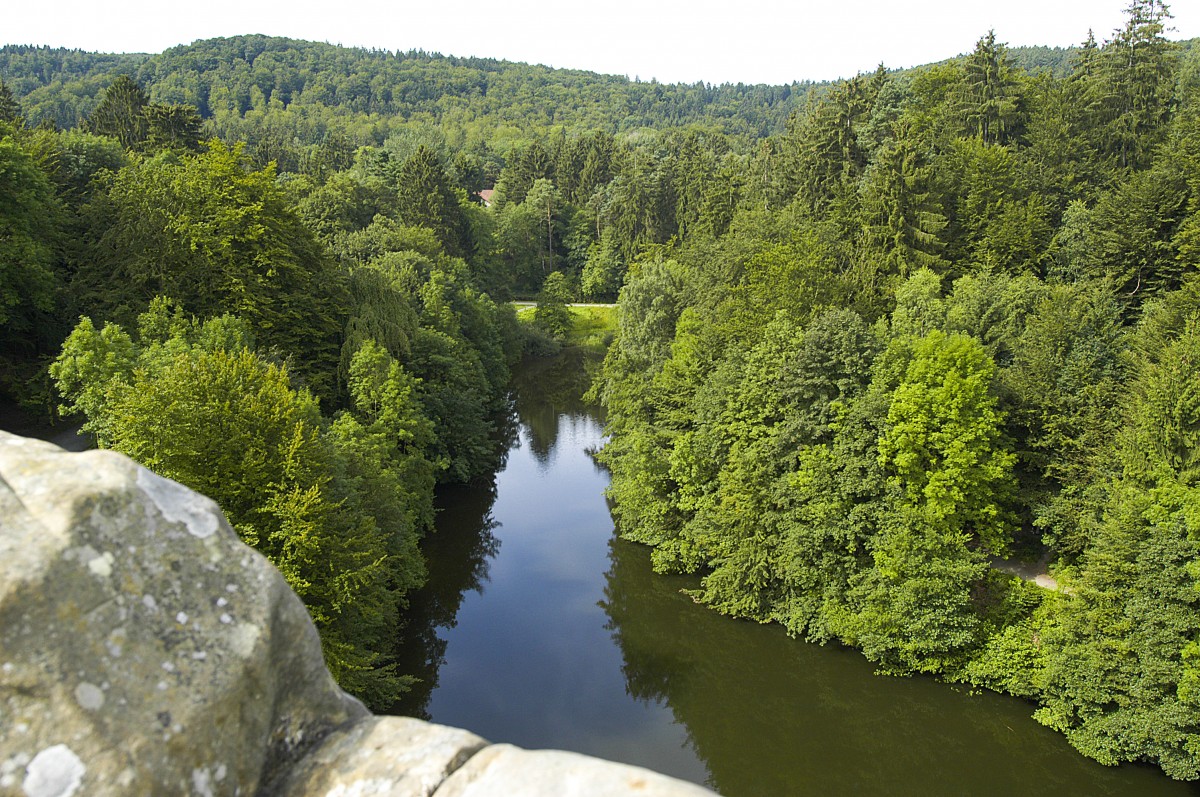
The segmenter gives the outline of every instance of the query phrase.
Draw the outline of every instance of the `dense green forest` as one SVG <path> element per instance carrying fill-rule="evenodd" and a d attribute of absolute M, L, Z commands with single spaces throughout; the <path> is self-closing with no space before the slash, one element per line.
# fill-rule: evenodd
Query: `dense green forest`
<path fill-rule="evenodd" d="M 458 58 L 420 52 L 372 51 L 265 36 L 245 36 L 197 42 L 158 54 L 114 56 L 28 46 L 0 47 L 0 74 L 23 101 L 30 122 L 50 121 L 60 127 L 72 127 L 91 116 L 114 72 L 125 72 L 147 87 L 154 102 L 192 104 L 212 125 L 211 132 L 225 139 L 241 137 L 270 146 L 294 142 L 317 146 L 333 133 L 359 144 L 379 144 L 400 126 L 422 123 L 438 127 L 456 149 L 506 151 L 517 140 L 556 126 L 571 132 L 603 131 L 611 133 L 699 124 L 754 139 L 782 129 L 789 114 L 803 103 L 812 82 L 778 86 L 759 85 L 661 84 L 622 77 L 477 58 Z"/>
<path fill-rule="evenodd" d="M 620 292 L 620 332 L 596 389 L 607 410 L 611 441 L 604 450 L 618 527 L 626 537 L 653 546 L 656 568 L 704 575 L 696 599 L 730 615 L 780 623 L 795 637 L 857 646 L 887 674 L 926 673 L 1023 696 L 1038 703 L 1036 717 L 1101 762 L 1153 761 L 1176 779 L 1200 777 L 1200 369 L 1200 63 L 1163 38 L 1164 7 L 1139 0 L 1129 9 L 1128 24 L 1102 45 L 1088 40 L 1065 78 L 1022 73 L 990 34 L 966 57 L 899 80 L 882 73 L 845 81 L 795 118 L 787 133 L 768 142 L 776 157 L 739 205 L 727 229 L 703 229 L 633 265 Z M 1044 590 L 989 566 L 995 556 L 1048 561 L 1061 589 Z"/>
<path fill-rule="evenodd" d="M 407 681 L 391 659 L 407 593 L 424 578 L 418 541 L 431 524 L 433 486 L 489 474 L 503 448 L 509 369 L 523 353 L 552 349 L 567 298 L 618 298 L 619 331 L 593 390 L 607 410 L 613 512 L 622 535 L 651 546 L 657 569 L 703 575 L 695 599 L 734 616 L 779 623 L 798 638 L 857 646 L 886 673 L 924 673 L 1018 695 L 1037 703 L 1036 717 L 1100 762 L 1151 761 L 1175 778 L 1200 778 L 1200 276 L 1200 48 L 1167 40 L 1168 9 L 1158 0 L 1132 0 L 1123 28 L 1069 50 L 1009 49 L 988 32 L 961 58 L 895 73 L 881 67 L 831 85 L 749 86 L 667 85 L 486 60 L 365 51 L 255 36 L 199 42 L 154 56 L 111 56 L 8 45 L 0 53 L 0 386 L 27 405 L 82 414 L 97 440 L 216 498 L 241 536 L 273 559 L 313 611 L 338 680 L 375 705 L 389 705 Z M 1060 589 L 1046 590 L 990 566 L 1001 555 L 1049 563 Z M 518 322 L 506 299 L 539 296 L 536 327 Z"/>

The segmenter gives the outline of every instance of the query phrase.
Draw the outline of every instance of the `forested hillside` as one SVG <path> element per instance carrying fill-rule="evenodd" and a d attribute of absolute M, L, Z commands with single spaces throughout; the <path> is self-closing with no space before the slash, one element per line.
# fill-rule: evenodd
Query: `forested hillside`
<path fill-rule="evenodd" d="M 1157 0 L 1133 0 L 1123 28 L 1071 51 L 1028 48 L 1019 61 L 988 32 L 965 57 L 895 74 L 881 67 L 830 86 L 672 86 L 494 61 L 364 51 L 254 36 L 194 43 L 156 56 L 104 56 L 9 45 L 0 56 L 0 376 L 5 391 L 30 405 L 81 413 L 98 440 L 216 498 L 242 536 L 272 557 L 314 613 L 339 680 L 379 706 L 405 685 L 390 659 L 407 592 L 424 577 L 418 541 L 431 522 L 433 485 L 489 474 L 503 440 L 509 366 L 559 328 L 524 330 L 504 301 L 515 295 L 619 299 L 620 331 L 594 389 L 608 411 L 613 510 L 621 534 L 653 547 L 656 568 L 703 575 L 696 599 L 731 615 L 779 623 L 798 638 L 855 645 L 888 673 L 926 673 L 1020 695 L 1038 703 L 1037 717 L 1098 761 L 1151 760 L 1175 778 L 1200 778 L 1200 379 L 1200 50 L 1165 39 L 1167 9 Z M 1048 562 L 1061 588 L 1047 591 L 989 566 L 1000 555 Z"/>
<path fill-rule="evenodd" d="M 899 79 L 883 74 L 846 81 L 794 119 L 787 133 L 768 142 L 776 157 L 751 161 L 756 177 L 726 230 L 698 230 L 683 242 L 634 263 L 620 292 L 620 332 L 596 389 L 608 411 L 611 442 L 604 450 L 618 527 L 626 537 L 653 546 L 656 568 L 704 575 L 694 598 L 730 615 L 780 623 L 799 638 L 854 645 L 889 674 L 929 673 L 1026 697 L 1038 703 L 1036 717 L 1101 762 L 1152 760 L 1175 778 L 1200 777 L 1200 468 L 1200 238 L 1200 64 L 1163 38 L 1164 6 L 1135 1 L 1125 26 L 1103 44 L 1088 41 L 1065 78 L 1022 73 L 990 34 L 966 58 Z M 1060 590 L 1045 590 L 990 567 L 997 555 L 1049 562 Z"/>
<path fill-rule="evenodd" d="M 728 133 L 757 137 L 781 130 L 790 112 L 803 103 L 810 82 L 779 86 L 756 85 L 662 84 L 607 75 L 479 58 L 463 58 L 420 52 L 373 51 L 264 36 L 244 36 L 195 42 L 154 55 L 113 56 L 15 45 L 0 48 L 0 75 L 21 100 L 31 121 L 48 120 L 67 128 L 90 116 L 114 71 L 125 72 L 147 88 L 153 101 L 194 105 L 220 135 L 294 134 L 302 144 L 316 144 L 333 129 L 361 143 L 379 143 L 401 123 L 425 121 L 449 130 L 456 146 L 488 142 L 504 150 L 507 139 L 558 126 L 573 132 L 600 130 L 610 132 L 699 124 L 712 125 Z"/>

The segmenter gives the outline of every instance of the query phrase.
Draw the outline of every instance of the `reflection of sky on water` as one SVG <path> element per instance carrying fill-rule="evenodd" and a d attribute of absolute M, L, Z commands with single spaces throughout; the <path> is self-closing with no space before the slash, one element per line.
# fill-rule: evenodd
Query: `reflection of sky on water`
<path fill-rule="evenodd" d="M 467 594 L 457 616 L 457 626 L 439 633 L 447 642 L 446 658 L 428 709 L 434 721 L 466 727 L 492 740 L 530 746 L 563 748 L 638 764 L 703 782 L 706 770 L 687 746 L 686 734 L 665 706 L 637 702 L 627 697 L 621 650 L 614 645 L 605 612 L 598 604 L 603 598 L 612 526 L 603 495 L 608 479 L 584 451 L 601 440 L 601 430 L 595 419 L 562 415 L 550 450 L 534 451 L 528 426 L 521 429 L 521 446 L 510 452 L 506 468 L 497 477 L 498 494 L 491 513 L 499 524 L 494 534 L 503 542 L 481 593 Z"/>

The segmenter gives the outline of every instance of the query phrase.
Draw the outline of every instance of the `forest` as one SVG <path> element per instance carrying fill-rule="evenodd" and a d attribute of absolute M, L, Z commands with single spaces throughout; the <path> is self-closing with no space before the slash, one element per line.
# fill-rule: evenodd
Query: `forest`
<path fill-rule="evenodd" d="M 411 679 L 395 667 L 394 630 L 424 572 L 419 540 L 431 526 L 435 485 L 487 475 L 501 457 L 510 370 L 523 355 L 553 349 L 563 321 L 549 311 L 537 327 L 516 320 L 509 298 L 618 300 L 619 329 L 591 392 L 605 408 L 610 441 L 601 452 L 618 532 L 652 548 L 655 569 L 701 575 L 694 599 L 734 617 L 779 624 L 801 640 L 857 647 L 886 674 L 922 674 L 1020 696 L 1082 753 L 1106 764 L 1148 761 L 1179 780 L 1200 777 L 1200 47 L 1169 40 L 1170 10 L 1159 0 L 1131 0 L 1122 28 L 1068 50 L 1010 49 L 988 31 L 960 58 L 894 73 L 881 65 L 830 85 L 748 86 L 670 85 L 478 59 L 367 51 L 251 36 L 192 43 L 155 56 L 116 56 L 7 45 L 0 60 L 0 388 L 29 407 L 82 416 L 95 439 L 215 498 L 241 537 L 271 557 L 311 609 L 338 681 L 375 706 L 389 705 Z M 992 567 L 1000 556 L 1045 564 L 1059 586 L 1049 591 Z"/>

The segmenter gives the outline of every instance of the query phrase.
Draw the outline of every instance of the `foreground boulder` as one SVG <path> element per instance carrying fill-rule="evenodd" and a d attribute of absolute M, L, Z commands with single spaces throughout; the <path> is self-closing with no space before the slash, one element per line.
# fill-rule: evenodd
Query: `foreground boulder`
<path fill-rule="evenodd" d="M 112 452 L 67 453 L 52 445 L 0 432 L 0 794 L 57 797 L 80 795 L 495 795 L 708 794 L 705 790 L 648 771 L 555 751 L 533 752 L 492 744 L 468 732 L 411 719 L 374 717 L 336 686 L 323 663 L 318 636 L 303 606 L 271 564 L 239 540 L 213 502 Z"/>

